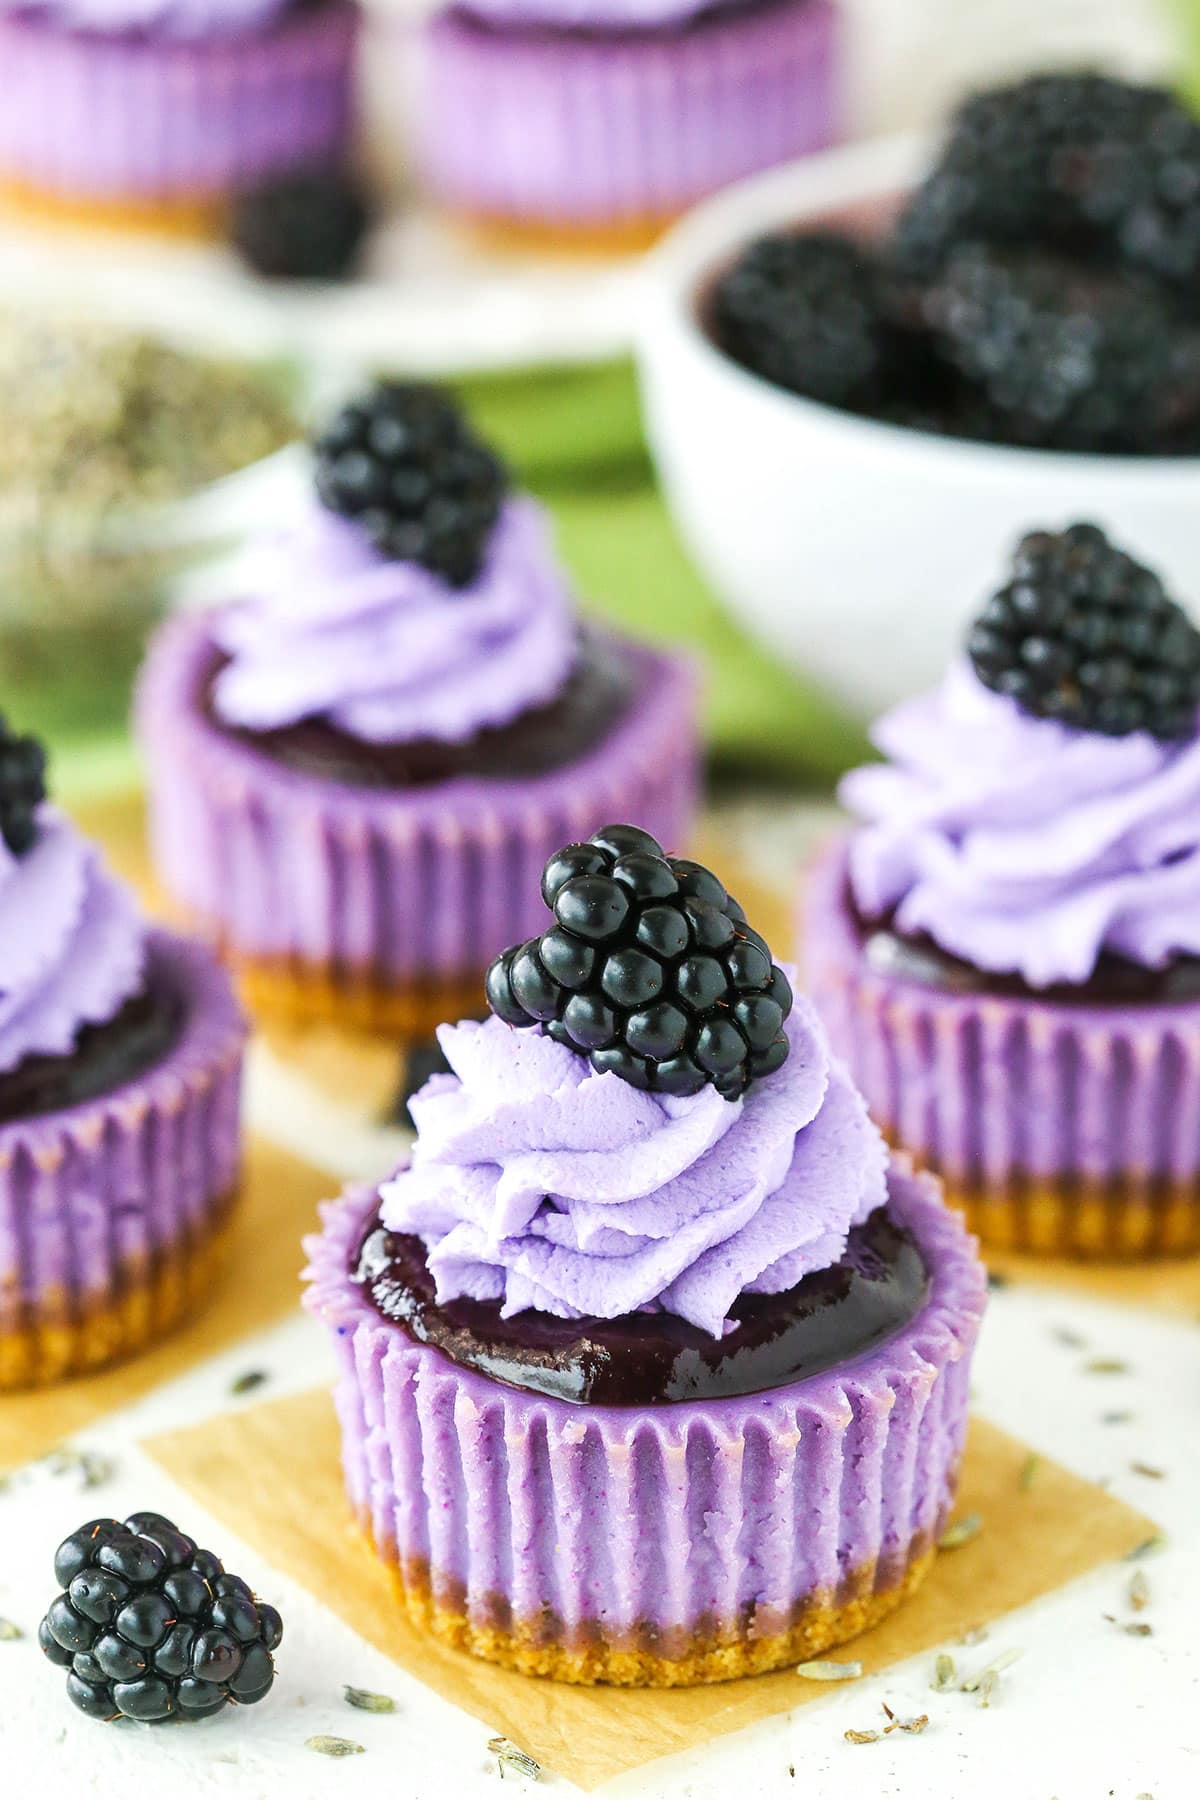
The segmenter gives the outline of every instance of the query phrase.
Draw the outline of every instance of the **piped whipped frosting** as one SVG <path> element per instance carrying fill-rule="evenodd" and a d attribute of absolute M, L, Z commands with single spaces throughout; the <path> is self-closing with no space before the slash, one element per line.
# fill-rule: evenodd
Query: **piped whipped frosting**
<path fill-rule="evenodd" d="M 507 502 L 492 533 L 480 573 L 467 588 L 455 589 L 415 562 L 388 560 L 376 550 L 358 525 L 312 502 L 278 533 L 259 543 L 241 568 L 241 600 L 214 617 L 213 637 L 229 659 L 214 683 L 213 705 L 225 724 L 255 732 L 320 717 L 350 736 L 371 743 L 462 742 L 484 729 L 503 726 L 558 697 L 570 675 L 577 655 L 578 629 L 570 588 L 554 555 L 546 519 L 533 500 L 516 498 Z"/>
<path fill-rule="evenodd" d="M 680 27 L 718 8 L 731 12 L 753 3 L 753 0 L 461 0 L 463 10 L 484 22 L 503 29 L 528 28 L 586 32 L 651 32 Z"/>
<path fill-rule="evenodd" d="M 0 13 L 13 13 L 45 20 L 72 31 L 108 36 L 128 36 L 187 41 L 224 40 L 259 35 L 273 28 L 292 7 L 294 0 L 32 0 L 0 0 Z"/>
<path fill-rule="evenodd" d="M 47 806 L 41 812 L 38 837 L 29 851 L 16 858 L 0 840 L 0 1075 L 33 1055 L 68 1055 L 84 1025 L 107 1023 L 141 986 L 145 972 L 146 951 L 144 926 L 132 895 L 106 870 L 98 850 L 62 815 Z"/>
<path fill-rule="evenodd" d="M 381 1188 L 381 1217 L 388 1229 L 421 1237 L 440 1302 L 462 1297 L 500 1302 L 504 1317 L 534 1309 L 563 1318 L 615 1318 L 640 1309 L 661 1307 L 719 1338 L 739 1293 L 778 1293 L 841 1259 L 849 1232 L 886 1199 L 887 1148 L 844 1069 L 833 1057 L 814 1009 L 799 998 L 787 1023 L 791 1052 L 780 1071 L 754 1084 L 743 1099 L 729 1103 L 710 1086 L 685 1099 L 643 1093 L 534 1029 L 513 1029 L 496 1018 L 441 1027 L 438 1037 L 453 1073 L 434 1076 L 410 1105 L 417 1132 L 411 1163 Z"/>
<path fill-rule="evenodd" d="M 953 665 L 940 688 L 885 715 L 871 735 L 888 762 L 855 770 L 841 785 L 842 802 L 862 821 L 850 848 L 850 882 L 857 909 L 867 920 L 891 916 L 900 933 L 927 934 L 944 950 L 988 972 L 1020 975 L 1031 987 L 1085 983 L 1106 950 L 1147 968 L 1161 968 L 1179 955 L 1200 953 L 1200 718 L 1192 738 L 1165 744 L 1142 732 L 1119 738 L 1078 731 L 1027 714 L 1007 697 L 988 691 L 964 661 Z"/>

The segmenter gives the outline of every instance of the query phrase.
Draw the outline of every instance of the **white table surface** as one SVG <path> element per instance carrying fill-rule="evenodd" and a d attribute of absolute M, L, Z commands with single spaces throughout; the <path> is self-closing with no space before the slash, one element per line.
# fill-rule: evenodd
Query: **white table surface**
<path fill-rule="evenodd" d="M 347 1794 L 377 1800 L 497 1799 L 498 1770 L 485 1748 L 490 1732 L 403 1673 L 180 1492 L 136 1447 L 146 1434 L 311 1386 L 330 1375 L 320 1331 L 300 1314 L 110 1417 L 76 1441 L 114 1460 L 112 1477 L 90 1494 L 41 1465 L 17 1474 L 0 1494 L 0 1612 L 27 1634 L 0 1647 L 0 1793 L 88 1799 L 319 1800 Z M 1020 1650 L 987 1711 L 971 1695 L 930 1693 L 931 1655 L 836 1690 L 817 1703 L 608 1784 L 604 1795 L 719 1800 L 738 1790 L 812 1800 L 1194 1800 L 1200 1786 L 1200 1325 L 1015 1287 L 993 1296 L 976 1363 L 976 1410 L 1160 1520 L 1168 1545 L 1145 1563 L 1152 1637 L 1130 1638 L 1103 1617 L 1123 1616 L 1131 1566 L 1115 1565 L 990 1628 L 986 1641 L 971 1649 L 948 1645 L 962 1670 Z M 178 1730 L 103 1728 L 75 1713 L 32 1637 L 54 1589 L 50 1561 L 58 1540 L 87 1517 L 150 1507 L 172 1514 L 282 1608 L 286 1626 L 275 1690 L 263 1706 Z M 1039 44 L 1068 62 L 1087 50 L 1139 71 L 1161 68 L 1168 39 L 1149 0 L 848 0 L 859 42 L 859 122 L 873 129 L 925 122 L 953 94 L 994 69 L 1037 61 Z M 488 288 L 486 274 L 417 217 L 379 248 L 381 275 L 418 266 L 432 283 L 430 321 L 468 273 L 457 350 L 465 362 L 491 343 L 517 361 L 532 336 L 569 355 L 581 323 L 590 354 L 618 346 L 628 329 L 628 272 L 618 268 L 585 299 L 569 271 Z M 379 1170 L 395 1149 L 298 1093 L 294 1079 L 259 1055 L 249 1095 L 255 1123 L 348 1176 Z M 9 291 L 55 283 L 44 243 L 23 234 L 0 240 L 0 265 Z M 147 266 L 131 289 L 124 255 L 104 274 L 82 246 L 91 293 L 156 306 L 164 274 Z M 754 816 L 770 874 L 796 860 L 797 818 L 773 804 Z M 883 1700 L 899 1715 L 930 1713 L 927 1731 L 859 1747 L 844 1743 L 843 1731 L 879 1727 Z M 394 1695 L 397 1713 L 379 1717 L 350 1710 L 339 1697 L 346 1682 Z M 329 1762 L 303 1746 L 317 1732 L 349 1736 L 366 1747 L 363 1756 Z M 171 265 L 168 285 L 179 295 L 185 274 L 221 283 L 220 267 L 185 250 Z M 240 315 L 247 337 L 278 334 L 279 313 L 261 294 Z M 329 324 L 299 295 L 289 317 L 297 341 Z M 269 1384 L 243 1403 L 230 1398 L 231 1382 L 250 1367 L 269 1371 Z M 448 352 L 431 322 L 427 341 L 410 339 L 414 360 L 438 367 Z M 1083 1371 L 1092 1353 L 1128 1360 L 1129 1374 L 1101 1378 Z M 571 1783 L 545 1779 L 547 1792 L 574 1794 Z M 1160 1481 L 1134 1471 L 1138 1463 L 1165 1471 Z M 1113 1410 L 1131 1414 L 1127 1424 L 1103 1422 Z M 343 329 L 357 329 L 353 299 Z"/>
<path fill-rule="evenodd" d="M 234 1407 L 304 1389 L 328 1377 L 330 1365 L 319 1330 L 301 1315 L 174 1381 L 77 1440 L 115 1460 L 111 1478 L 93 1492 L 79 1493 L 76 1477 L 39 1466 L 17 1474 L 0 1498 L 0 1613 L 26 1630 L 23 1641 L 0 1644 L 0 1793 L 148 1800 L 188 1793 L 251 1800 L 359 1795 L 375 1800 L 498 1799 L 488 1728 L 431 1694 L 213 1520 L 138 1451 L 139 1438 Z M 976 1364 L 976 1410 L 1160 1521 L 1168 1544 L 1141 1564 L 1150 1586 L 1149 1638 L 1128 1637 L 1102 1615 L 1131 1616 L 1125 1603 L 1132 1565 L 1114 1565 L 992 1627 L 977 1647 L 947 1646 L 964 1672 L 1014 1648 L 1022 1652 L 986 1711 L 972 1695 L 930 1692 L 931 1653 L 877 1677 L 831 1690 L 818 1703 L 609 1783 L 604 1795 L 721 1800 L 749 1782 L 763 1799 L 1016 1800 L 1191 1800 L 1200 1790 L 1200 1325 L 1013 1286 L 993 1295 Z M 75 1714 L 32 1635 L 54 1588 L 50 1564 L 57 1541 L 86 1518 L 147 1508 L 174 1516 L 282 1609 L 287 1624 L 275 1690 L 263 1705 L 185 1729 L 105 1728 Z M 385 1167 L 398 1142 L 350 1126 L 328 1106 L 302 1104 L 295 1077 L 259 1053 L 251 1069 L 250 1114 L 288 1143 L 351 1176 Z M 785 878 L 823 817 L 772 802 L 725 817 L 729 835 L 756 846 L 762 873 Z M 883 1700 L 902 1716 L 930 1713 L 924 1734 L 851 1747 L 842 1732 L 879 1726 Z M 396 1715 L 352 1712 L 339 1697 L 345 1682 L 394 1695 Z M 364 1755 L 332 1762 L 303 1747 L 315 1733 L 345 1735 L 366 1746 Z M 270 1382 L 245 1401 L 231 1399 L 231 1382 L 249 1368 L 267 1370 Z M 1127 1360 L 1129 1373 L 1099 1377 L 1083 1368 L 1094 1354 Z M 546 1791 L 573 1794 L 572 1784 L 545 1779 Z M 1130 1412 L 1128 1423 L 1104 1423 L 1110 1411 Z M 1135 1471 L 1135 1463 L 1163 1470 L 1162 1480 Z"/>

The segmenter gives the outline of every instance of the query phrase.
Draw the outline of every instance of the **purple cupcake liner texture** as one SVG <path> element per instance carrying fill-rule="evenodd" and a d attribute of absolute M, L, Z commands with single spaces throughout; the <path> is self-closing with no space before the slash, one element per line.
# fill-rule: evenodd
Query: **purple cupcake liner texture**
<path fill-rule="evenodd" d="M 914 1560 L 931 1555 L 952 1505 L 966 1428 L 970 1358 L 986 1296 L 974 1243 L 942 1203 L 936 1184 L 896 1161 L 890 1177 L 890 1212 L 921 1244 L 931 1288 L 921 1312 L 893 1339 L 835 1370 L 774 1390 L 739 1398 L 637 1408 L 574 1405 L 506 1386 L 460 1366 L 381 1319 L 348 1271 L 376 1196 L 361 1190 L 324 1209 L 324 1234 L 309 1241 L 307 1306 L 332 1332 L 340 1371 L 336 1393 L 349 1500 L 380 1551 L 413 1587 L 426 1578 L 435 1606 L 459 1615 L 480 1632 L 545 1633 L 568 1648 L 651 1652 L 656 1659 L 687 1659 L 699 1641 L 747 1646 L 787 1631 L 815 1599 L 863 1602 L 899 1589 Z"/>
<path fill-rule="evenodd" d="M 227 975 L 202 946 L 156 930 L 148 938 L 150 980 L 179 999 L 185 1015 L 180 1037 L 167 1056 L 134 1081 L 70 1109 L 0 1125 L 0 1344 L 46 1325 L 86 1327 L 88 1316 L 99 1309 L 118 1309 L 130 1288 L 152 1281 L 160 1265 L 180 1250 L 203 1246 L 224 1223 L 236 1191 L 240 1165 L 240 1086 L 246 1027 Z"/>
<path fill-rule="evenodd" d="M 445 204 L 480 217 L 569 227 L 664 221 L 709 191 L 835 141 L 841 125 L 839 22 L 832 0 L 773 0 L 768 4 L 725 11 L 677 29 L 654 32 L 575 33 L 492 28 L 458 7 L 437 14 L 424 31 L 417 156 L 428 185 Z"/>
<path fill-rule="evenodd" d="M 203 42 L 167 42 L 147 37 L 77 33 L 21 13 L 0 17 L 0 68 L 4 95 L 0 113 L 0 179 L 63 201 L 119 204 L 206 200 L 297 165 L 340 157 L 351 141 L 354 121 L 353 80 L 360 16 L 351 0 L 327 0 L 289 15 L 273 30 L 252 37 Z"/>
<path fill-rule="evenodd" d="M 1030 1183 L 1078 1182 L 1119 1196 L 1124 1207 L 1155 1209 L 1168 1189 L 1189 1191 L 1200 1229 L 1200 1001 L 1138 1006 L 1062 1004 L 1028 998 L 947 993 L 870 967 L 849 898 L 846 844 L 833 846 L 813 871 L 801 934 L 807 980 L 838 1053 L 846 1060 L 878 1123 L 910 1154 L 942 1175 L 954 1193 L 986 1192 L 1019 1198 Z"/>
<path fill-rule="evenodd" d="M 501 949 L 544 928 L 540 870 L 553 851 L 616 819 L 635 821 L 673 848 L 686 842 L 695 809 L 699 775 L 695 675 L 689 662 L 644 648 L 629 646 L 639 680 L 639 697 L 601 744 L 572 764 L 533 779 L 488 781 L 468 777 L 399 791 L 367 790 L 294 772 L 214 725 L 199 700 L 213 648 L 203 617 L 183 615 L 169 622 L 152 645 L 139 689 L 138 731 L 147 761 L 153 855 L 159 879 L 193 918 L 241 956 L 361 975 L 385 986 L 435 978 L 473 978 Z"/>

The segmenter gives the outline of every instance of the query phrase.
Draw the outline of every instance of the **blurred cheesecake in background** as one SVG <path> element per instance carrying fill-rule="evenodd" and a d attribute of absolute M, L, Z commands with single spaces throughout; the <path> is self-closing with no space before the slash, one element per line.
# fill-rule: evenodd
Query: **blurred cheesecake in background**
<path fill-rule="evenodd" d="M 262 520 L 216 606 L 178 613 L 153 639 L 140 683 L 136 714 L 149 783 L 152 848 L 158 877 L 174 903 L 234 961 L 255 1012 L 283 1024 L 325 1020 L 419 1040 L 439 1022 L 480 1008 L 485 967 L 505 943 L 530 936 L 542 914 L 536 882 L 524 880 L 562 842 L 624 809 L 675 843 L 687 841 L 699 782 L 697 685 L 690 657 L 656 650 L 583 622 L 539 505 L 512 487 L 504 466 L 440 389 L 382 382 L 337 414 L 315 445 L 315 479 Z"/>
<path fill-rule="evenodd" d="M 844 75 L 839 12 L 831 0 L 728 0 L 714 7 L 701 0 L 468 0 L 441 8 L 423 28 L 415 126 L 418 166 L 433 195 L 459 216 L 522 238 L 619 245 L 643 242 L 694 201 L 734 180 L 831 143 L 841 132 Z"/>
<path fill-rule="evenodd" d="M 835 1045 L 863 1086 L 874 1116 L 896 1144 L 940 1176 L 984 1243 L 1000 1248 L 1112 1261 L 1195 1252 L 1200 1241 L 1200 633 L 1157 576 L 1095 526 L 1082 521 L 1063 531 L 1029 530 L 938 685 L 884 714 L 871 734 L 883 759 L 851 773 L 840 792 L 856 823 L 817 863 L 804 910 L 808 978 Z"/>
<path fill-rule="evenodd" d="M 354 129 L 354 60 L 361 15 L 352 0 L 0 0 L 0 189 L 22 207 L 88 221 L 195 229 L 216 225 L 232 192 L 296 168 L 340 162 L 346 154 Z"/>

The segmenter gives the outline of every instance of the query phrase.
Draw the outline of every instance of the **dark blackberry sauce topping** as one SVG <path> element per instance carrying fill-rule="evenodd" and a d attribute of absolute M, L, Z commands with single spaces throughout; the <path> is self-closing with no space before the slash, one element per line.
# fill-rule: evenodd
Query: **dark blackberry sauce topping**
<path fill-rule="evenodd" d="M 351 1270 L 378 1313 L 417 1342 L 434 1347 L 455 1362 L 505 1384 L 567 1402 L 617 1406 L 649 1406 L 766 1392 L 846 1363 L 891 1338 L 919 1313 L 928 1293 L 927 1272 L 917 1243 L 880 1208 L 850 1235 L 843 1259 L 776 1296 L 742 1294 L 730 1310 L 738 1328 L 719 1340 L 666 1312 L 638 1312 L 616 1319 L 563 1320 L 535 1310 L 502 1320 L 498 1303 L 462 1299 L 439 1304 L 420 1239 L 388 1232 L 372 1218 Z"/>
<path fill-rule="evenodd" d="M 177 1043 L 184 1025 L 184 1009 L 181 997 L 153 972 L 142 990 L 130 998 L 109 1022 L 83 1026 L 70 1053 L 59 1056 L 30 1056 L 0 1076 L 0 1125 L 67 1109 L 112 1093 L 165 1059 Z"/>
<path fill-rule="evenodd" d="M 215 655 L 200 699 L 209 720 L 220 730 L 297 772 L 350 786 L 397 790 L 461 778 L 500 780 L 536 777 L 586 756 L 624 718 L 638 697 L 641 679 L 634 657 L 619 645 L 585 629 L 581 636 L 576 664 L 561 693 L 546 706 L 530 710 L 505 726 L 486 729 L 459 744 L 430 740 L 378 745 L 354 738 L 319 717 L 271 731 L 251 732 L 232 727 L 218 716 L 212 700 L 212 686 L 224 662 Z"/>
<path fill-rule="evenodd" d="M 869 920 L 859 916 L 848 894 L 847 905 L 856 920 L 866 962 L 875 972 L 950 994 L 977 995 L 1040 1001 L 1050 1004 L 1126 1007 L 1200 1001 L 1200 957 L 1178 957 L 1162 969 L 1151 969 L 1106 952 L 1101 955 L 1089 979 L 1081 984 L 1057 984 L 1034 989 L 1018 975 L 984 971 L 942 949 L 929 935 L 899 933 L 891 919 Z"/>

